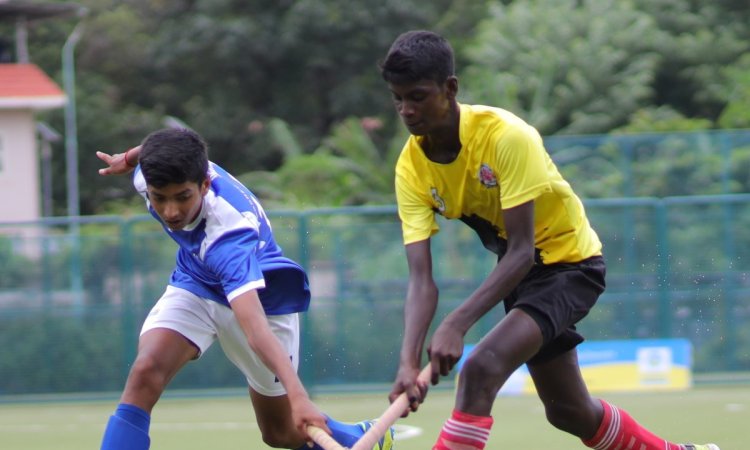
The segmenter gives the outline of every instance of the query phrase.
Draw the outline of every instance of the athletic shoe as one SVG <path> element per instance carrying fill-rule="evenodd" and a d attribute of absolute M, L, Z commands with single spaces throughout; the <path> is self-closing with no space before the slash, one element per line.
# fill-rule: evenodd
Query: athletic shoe
<path fill-rule="evenodd" d="M 372 450 L 394 450 L 394 436 L 395 432 L 394 427 L 390 427 L 383 437 L 373 446 Z M 363 434 L 372 427 L 376 420 L 369 420 L 361 422 L 355 424 L 362 430 Z M 719 450 L 718 449 L 709 449 L 712 450 Z"/>
<path fill-rule="evenodd" d="M 702 445 L 692 444 L 681 444 L 684 449 L 687 450 L 720 450 L 720 448 L 715 444 L 706 444 Z"/>

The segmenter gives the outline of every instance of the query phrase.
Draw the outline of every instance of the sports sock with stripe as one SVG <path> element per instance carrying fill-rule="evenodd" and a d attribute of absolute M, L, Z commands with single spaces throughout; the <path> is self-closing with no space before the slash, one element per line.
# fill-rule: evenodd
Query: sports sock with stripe
<path fill-rule="evenodd" d="M 452 450 L 456 449 L 467 450 L 483 450 L 488 440 L 493 421 L 492 417 L 480 416 L 473 415 L 456 410 L 454 410 L 450 419 L 446 421 L 432 450 Z"/>
<path fill-rule="evenodd" d="M 682 446 L 667 441 L 657 436 L 636 422 L 627 412 L 608 403 L 604 400 L 600 400 L 604 409 L 604 416 L 598 430 L 591 439 L 581 441 L 588 447 L 598 450 L 630 449 L 635 450 L 682 450 Z"/>

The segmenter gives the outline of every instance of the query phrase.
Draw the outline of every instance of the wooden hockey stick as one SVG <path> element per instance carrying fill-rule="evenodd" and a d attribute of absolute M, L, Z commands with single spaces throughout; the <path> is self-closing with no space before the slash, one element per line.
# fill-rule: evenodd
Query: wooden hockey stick
<path fill-rule="evenodd" d="M 399 395 L 375 422 L 371 428 L 355 443 L 351 450 L 370 450 L 409 407 L 408 395 L 404 392 Z M 428 363 L 422 370 L 418 376 L 418 380 L 424 382 L 429 382 L 431 377 L 431 365 Z"/>
<path fill-rule="evenodd" d="M 343 447 L 337 442 L 327 433 L 323 429 L 310 425 L 307 428 L 307 433 L 313 440 L 316 443 L 321 447 L 326 450 L 347 450 Z"/>
<path fill-rule="evenodd" d="M 370 429 L 355 443 L 351 450 L 370 450 L 409 407 L 408 395 L 404 392 L 392 403 L 374 423 Z M 313 441 L 326 450 L 349 450 L 342 446 L 323 430 L 317 427 L 311 425 L 307 427 L 308 434 L 313 440 Z M 431 377 L 431 367 L 429 363 L 422 370 L 418 376 L 418 381 L 429 382 Z"/>

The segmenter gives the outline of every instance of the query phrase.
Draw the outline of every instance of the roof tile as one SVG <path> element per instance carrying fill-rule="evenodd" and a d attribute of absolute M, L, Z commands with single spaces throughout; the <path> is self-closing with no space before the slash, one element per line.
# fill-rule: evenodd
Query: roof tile
<path fill-rule="evenodd" d="M 40 68 L 33 64 L 0 64 L 0 98 L 7 97 L 25 97 L 30 98 L 39 97 L 64 96 L 63 92 L 54 81 L 47 76 Z"/>

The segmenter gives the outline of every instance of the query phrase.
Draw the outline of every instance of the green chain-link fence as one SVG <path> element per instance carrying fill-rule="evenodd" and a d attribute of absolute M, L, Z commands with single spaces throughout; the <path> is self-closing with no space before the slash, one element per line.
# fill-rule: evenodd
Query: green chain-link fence
<path fill-rule="evenodd" d="M 604 243 L 608 269 L 608 289 L 580 329 L 588 339 L 683 337 L 693 342 L 696 372 L 750 371 L 750 194 L 746 194 L 750 175 L 750 135 L 749 131 L 645 136 L 548 138 L 547 145 L 564 174 L 583 195 L 589 216 Z M 176 247 L 149 215 L 128 218 L 112 217 L 50 218 L 31 223 L 0 223 L 0 395 L 55 392 L 120 391 L 135 352 L 140 323 L 164 288 L 172 268 Z M 407 274 L 400 230 L 394 206 L 268 212 L 278 239 L 287 254 L 308 269 L 314 294 L 310 311 L 303 316 L 301 375 L 308 385 L 391 382 L 397 366 Z M 457 222 L 441 221 L 442 232 L 434 238 L 435 271 L 441 290 L 440 316 L 446 313 L 471 292 L 494 266 L 495 258 L 483 249 L 471 230 Z M 243 378 L 216 347 L 182 371 L 170 385 L 175 388 L 235 387 L 244 385 Z M 483 318 L 469 333 L 466 342 L 474 342 L 503 316 L 500 306 Z"/>
<path fill-rule="evenodd" d="M 63 218 L 31 224 L 6 224 L 0 247 L 2 265 L 0 297 L 0 395 L 23 393 L 119 390 L 134 354 L 140 322 L 163 289 L 171 271 L 176 248 L 149 216 L 129 218 L 83 217 L 73 226 Z M 750 370 L 750 261 L 746 256 L 750 243 L 750 194 L 716 196 L 588 200 L 585 206 L 603 241 L 608 263 L 608 289 L 599 304 L 580 327 L 589 339 L 687 337 L 695 347 L 695 371 Z M 310 385 L 352 382 L 389 382 L 395 372 L 402 326 L 402 308 L 406 285 L 406 269 L 395 207 L 389 206 L 271 213 L 275 230 L 288 255 L 302 263 L 309 270 L 314 296 L 310 311 L 304 315 L 302 377 Z M 441 221 L 442 232 L 434 238 L 436 270 L 441 292 L 440 316 L 452 308 L 476 287 L 494 265 L 494 257 L 483 249 L 471 230 L 457 222 Z M 242 386 L 242 379 L 217 348 L 210 350 L 198 363 L 192 363 L 174 380 L 173 387 Z M 469 343 L 491 328 L 503 313 L 498 307 L 478 323 L 466 338 Z"/>

